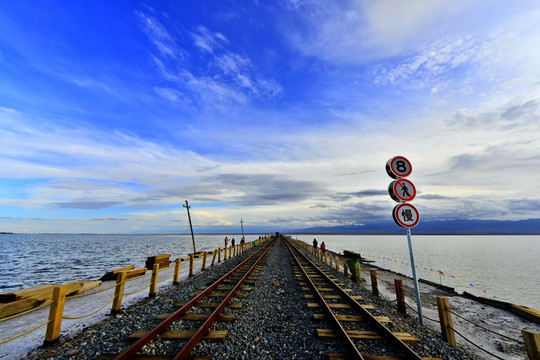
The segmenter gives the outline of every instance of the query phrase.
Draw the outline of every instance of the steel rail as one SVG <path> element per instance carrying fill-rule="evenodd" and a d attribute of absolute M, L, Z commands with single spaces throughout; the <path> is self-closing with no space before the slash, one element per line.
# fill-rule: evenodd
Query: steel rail
<path fill-rule="evenodd" d="M 406 359 L 413 360 L 422 360 L 422 357 L 415 352 L 372 315 L 369 311 L 365 309 L 345 291 L 331 279 L 320 269 L 304 254 L 295 246 L 288 241 L 286 243 L 294 248 L 308 263 L 312 265 L 314 269 L 330 283 L 335 288 L 339 295 L 343 297 L 352 307 L 353 309 L 362 314 L 363 318 L 375 328 L 385 339 L 389 340 Z M 336 317 L 332 315 L 331 319 L 335 322 L 336 326 L 341 327 Z M 320 300 L 324 303 L 326 303 L 321 296 Z M 350 337 L 346 335 L 348 339 Z"/>
<path fill-rule="evenodd" d="M 331 322 L 335 325 L 342 338 L 345 340 L 346 344 L 349 348 L 352 353 L 353 358 L 359 360 L 364 360 L 364 358 L 352 340 L 346 332 L 346 331 L 338 320 L 333 312 L 328 305 L 307 273 L 300 261 L 290 248 L 289 249 L 290 253 L 298 266 L 316 297 L 323 306 L 325 313 L 331 318 Z M 316 266 L 310 262 L 310 265 Z"/>
<path fill-rule="evenodd" d="M 174 360 L 178 360 L 185 359 L 202 338 L 210 327 L 215 321 L 233 297 L 243 284 L 247 278 L 255 269 L 267 253 L 268 253 L 275 241 L 274 239 L 266 248 L 259 258 L 258 258 L 230 292 L 227 296 L 202 325 L 174 358 Z"/>
<path fill-rule="evenodd" d="M 142 337 L 121 353 L 116 356 L 113 360 L 127 360 L 132 358 L 138 351 L 164 331 L 179 318 L 192 308 L 203 298 L 207 295 L 245 264 L 256 257 L 270 247 L 273 242 L 269 242 L 268 245 L 263 247 L 252 254 L 216 281 L 206 289 L 192 299 L 166 319 L 164 320 L 147 334 Z"/>

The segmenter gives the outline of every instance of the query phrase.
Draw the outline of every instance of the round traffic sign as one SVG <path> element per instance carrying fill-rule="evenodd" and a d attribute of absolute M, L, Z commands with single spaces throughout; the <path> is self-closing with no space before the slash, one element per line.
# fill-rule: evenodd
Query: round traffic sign
<path fill-rule="evenodd" d="M 402 203 L 404 204 L 399 204 L 395 206 L 392 213 L 394 221 L 398 226 L 406 228 L 410 228 L 414 227 L 419 223 L 420 217 L 418 210 L 412 205 L 407 203 Z"/>
<path fill-rule="evenodd" d="M 393 181 L 389 184 L 388 191 L 392 199 L 400 203 L 411 201 L 415 198 L 416 194 L 416 189 L 414 185 L 410 180 L 404 179 L 400 179 Z"/>
<path fill-rule="evenodd" d="M 402 178 L 406 177 L 410 175 L 412 171 L 412 167 L 410 162 L 406 158 L 402 156 L 396 156 L 387 161 L 386 166 L 386 170 L 389 176 L 394 179 Z"/>

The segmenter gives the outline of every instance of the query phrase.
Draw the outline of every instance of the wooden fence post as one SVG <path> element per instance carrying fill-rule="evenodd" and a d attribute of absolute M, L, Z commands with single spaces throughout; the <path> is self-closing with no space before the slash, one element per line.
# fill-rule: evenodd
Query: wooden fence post
<path fill-rule="evenodd" d="M 189 277 L 192 277 L 193 276 L 194 262 L 194 254 L 190 254 L 190 258 L 189 273 Z"/>
<path fill-rule="evenodd" d="M 373 295 L 378 297 L 379 295 L 377 279 L 377 275 L 376 270 L 371 270 L 371 277 L 372 291 Z"/>
<path fill-rule="evenodd" d="M 212 255 L 212 259 L 211 266 L 214 266 L 217 253 L 217 250 L 213 250 L 215 251 L 212 251 L 213 257 Z"/>
<path fill-rule="evenodd" d="M 540 332 L 535 330 L 523 329 L 522 334 L 526 347 L 529 360 L 540 360 Z"/>
<path fill-rule="evenodd" d="M 406 307 L 403 287 L 402 280 L 398 279 L 393 280 L 395 284 L 395 288 L 397 300 L 398 313 L 399 312 L 403 314 L 406 314 Z"/>
<path fill-rule="evenodd" d="M 344 276 L 344 277 L 348 278 L 348 266 L 346 261 L 344 258 L 343 262 Z"/>
<path fill-rule="evenodd" d="M 154 297 L 156 294 L 157 284 L 159 271 L 160 265 L 158 264 L 154 264 L 153 267 L 151 278 L 151 283 L 149 291 L 149 297 Z"/>
<path fill-rule="evenodd" d="M 454 333 L 448 298 L 442 297 L 437 297 L 437 305 L 439 316 L 443 340 L 454 346 L 456 345 L 455 335 Z"/>
<path fill-rule="evenodd" d="M 203 254 L 202 266 L 202 270 L 205 270 L 207 257 L 207 253 L 206 250 Z"/>
<path fill-rule="evenodd" d="M 59 339 L 62 319 L 65 301 L 65 298 L 67 290 L 67 286 L 56 286 L 53 290 L 52 302 L 50 306 L 49 319 L 48 317 L 49 322 L 47 326 L 44 343 L 43 344 L 47 346 L 56 343 Z"/>
<path fill-rule="evenodd" d="M 356 284 L 360 285 L 361 283 L 360 266 L 356 261 L 355 266 L 355 270 Z"/>
<path fill-rule="evenodd" d="M 218 250 L 218 263 L 222 262 L 221 261 L 221 248 L 218 248 L 217 252 Z"/>
<path fill-rule="evenodd" d="M 335 264 L 336 268 L 335 268 L 338 273 L 340 271 L 339 266 L 339 259 L 338 255 L 336 255 L 335 260 Z"/>
<path fill-rule="evenodd" d="M 329 261 L 329 266 L 332 267 L 333 267 L 333 259 L 332 255 L 328 253 Z"/>
<path fill-rule="evenodd" d="M 116 282 L 114 298 L 111 310 L 111 314 L 113 315 L 117 314 L 120 310 L 121 308 L 124 290 L 125 285 L 125 281 L 127 272 L 126 271 L 122 271 L 118 273 Z"/>
<path fill-rule="evenodd" d="M 178 285 L 179 283 L 179 277 L 181 262 L 181 258 L 177 258 L 175 261 L 175 266 L 173 282 L 174 285 Z"/>

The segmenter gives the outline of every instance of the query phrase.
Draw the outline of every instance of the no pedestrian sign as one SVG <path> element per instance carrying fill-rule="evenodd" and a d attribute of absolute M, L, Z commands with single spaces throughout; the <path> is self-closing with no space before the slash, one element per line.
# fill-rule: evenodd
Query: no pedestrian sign
<path fill-rule="evenodd" d="M 398 180 L 391 182 L 388 189 L 390 195 L 393 200 L 400 203 L 412 201 L 416 195 L 416 189 L 414 185 L 410 180 L 404 179 L 398 179 Z"/>
<path fill-rule="evenodd" d="M 419 223 L 420 217 L 418 210 L 412 205 L 407 203 L 403 203 L 395 206 L 392 213 L 395 223 L 400 226 L 406 228 L 410 228 L 414 227 Z"/>

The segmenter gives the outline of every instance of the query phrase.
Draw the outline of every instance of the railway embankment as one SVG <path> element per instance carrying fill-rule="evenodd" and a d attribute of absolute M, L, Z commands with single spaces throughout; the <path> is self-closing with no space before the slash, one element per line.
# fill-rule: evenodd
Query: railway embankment
<path fill-rule="evenodd" d="M 284 244 L 278 242 L 260 271 L 248 296 L 234 300 L 242 304 L 242 309 L 230 310 L 236 317 L 235 322 L 220 322 L 215 328 L 228 331 L 227 339 L 222 343 L 202 342 L 193 349 L 194 355 L 228 359 L 279 359 L 286 358 L 309 359 L 327 359 L 329 353 L 343 353 L 343 345 L 336 340 L 320 339 L 314 336 L 320 324 L 313 321 L 313 311 L 309 309 L 301 287 L 288 259 Z M 343 266 L 336 272 L 335 264 L 323 266 L 365 302 L 374 305 L 377 314 L 387 316 L 392 322 L 393 329 L 409 333 L 417 339 L 425 354 L 446 359 L 488 359 L 495 358 L 458 338 L 458 346 L 451 346 L 442 339 L 437 311 L 431 304 L 439 296 L 448 297 L 453 311 L 517 340 L 502 339 L 490 333 L 482 333 L 475 326 L 454 317 L 454 327 L 470 340 L 503 359 L 527 359 L 524 344 L 519 342 L 521 328 L 530 328 L 536 324 L 528 322 L 505 310 L 492 307 L 427 284 L 422 284 L 420 288 L 424 311 L 426 327 L 419 327 L 414 301 L 406 292 L 413 290 L 405 276 L 362 265 L 362 274 L 368 274 L 372 269 L 377 271 L 379 296 L 373 295 L 369 276 L 359 284 L 344 275 Z M 153 297 L 141 297 L 136 303 L 126 303 L 119 312 L 93 324 L 88 323 L 62 335 L 57 343 L 51 346 L 36 349 L 17 358 L 52 359 L 95 359 L 103 354 L 117 353 L 129 345 L 126 337 L 134 331 L 144 329 L 156 321 L 156 314 L 175 312 L 175 303 L 184 302 L 214 279 L 255 250 L 250 249 L 242 253 L 196 274 L 192 277 L 183 278 L 179 285 L 161 286 Z M 401 276 L 405 290 L 408 314 L 398 313 L 395 299 L 394 280 Z M 159 354 L 162 347 L 171 347 L 170 341 L 150 343 L 142 350 L 148 354 Z M 12 357 L 0 356 L 1 359 L 17 359 Z"/>
<path fill-rule="evenodd" d="M 453 288 L 419 278 L 419 287 L 425 326 L 441 335 L 441 328 L 437 303 L 437 297 L 442 297 L 448 299 L 453 325 L 456 331 L 455 337 L 457 344 L 473 354 L 479 359 L 529 359 L 524 341 L 523 330 L 530 331 L 535 334 L 540 333 L 540 312 L 535 309 L 530 309 L 516 304 L 479 297 L 466 293 L 460 294 Z M 376 284 L 381 298 L 396 305 L 396 299 L 395 280 L 401 280 L 404 288 L 407 313 L 412 317 L 418 317 L 413 279 L 409 276 L 376 266 L 370 263 L 361 263 L 363 284 L 368 290 L 373 288 L 372 270 L 376 272 Z M 349 260 L 341 254 L 329 251 L 334 256 L 338 256 L 341 262 Z"/>
<path fill-rule="evenodd" d="M 227 339 L 223 342 L 202 342 L 193 349 L 192 355 L 229 359 L 282 359 L 286 358 L 309 359 L 327 359 L 329 353 L 343 353 L 343 346 L 338 340 L 320 339 L 315 336 L 320 323 L 313 321 L 313 311 L 309 309 L 301 287 L 288 259 L 285 244 L 278 242 L 261 270 L 248 297 L 234 300 L 242 304 L 242 309 L 230 311 L 237 317 L 234 322 L 220 322 L 215 328 L 228 331 Z M 94 359 L 104 353 L 117 353 L 129 345 L 125 338 L 133 331 L 147 328 L 149 324 L 155 323 L 156 313 L 170 313 L 175 311 L 174 303 L 185 301 L 232 265 L 240 260 L 254 250 L 250 250 L 242 254 L 184 281 L 180 285 L 159 291 L 155 297 L 144 299 L 135 305 L 126 308 L 106 321 L 85 328 L 77 335 L 63 338 L 53 346 L 36 350 L 30 355 L 39 359 Z M 446 359 L 471 359 L 475 358 L 459 348 L 448 345 L 434 332 L 426 328 L 420 328 L 413 317 L 400 314 L 394 309 L 394 305 L 381 298 L 372 297 L 365 286 L 357 285 L 340 272 L 333 274 L 352 289 L 355 294 L 373 302 L 378 314 L 388 315 L 394 323 L 395 329 L 410 333 L 416 338 L 425 352 Z M 160 347 L 169 347 L 170 343 L 155 342 L 146 346 L 144 352 L 149 354 L 160 353 Z"/>

